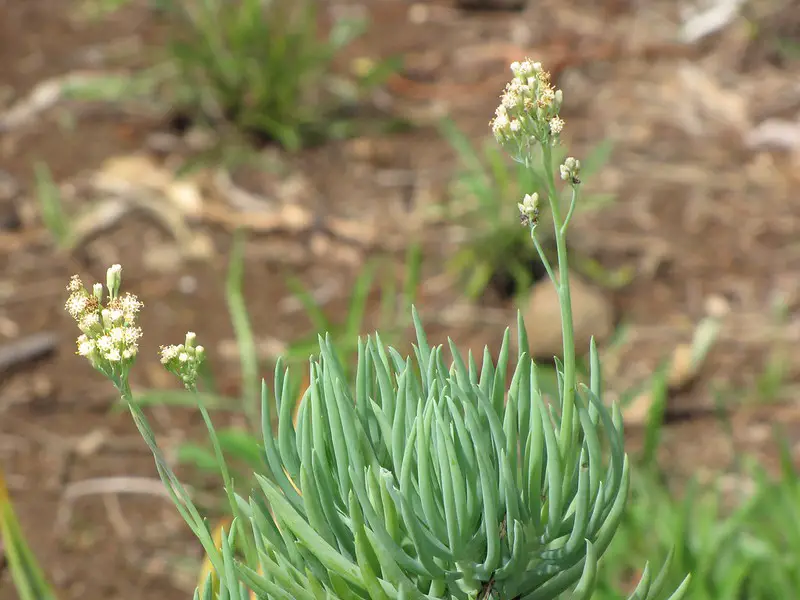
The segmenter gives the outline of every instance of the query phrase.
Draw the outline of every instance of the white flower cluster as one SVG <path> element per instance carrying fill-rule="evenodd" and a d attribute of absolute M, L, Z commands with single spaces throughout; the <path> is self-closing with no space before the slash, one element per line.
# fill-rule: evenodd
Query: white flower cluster
<path fill-rule="evenodd" d="M 192 388 L 195 384 L 199 373 L 199 369 L 205 357 L 205 347 L 196 345 L 196 334 L 193 332 L 187 332 L 184 344 L 177 345 L 161 346 L 161 362 L 168 371 L 179 377 L 187 388 Z"/>
<path fill-rule="evenodd" d="M 65 305 L 66 311 L 73 317 L 82 333 L 77 340 L 77 353 L 88 358 L 94 367 L 110 375 L 125 374 L 138 353 L 138 342 L 142 333 L 140 328 L 136 326 L 136 318 L 142 305 L 136 296 L 127 293 L 123 296 L 118 296 L 121 277 L 121 266 L 115 265 L 108 270 L 108 302 L 103 304 L 104 290 L 102 284 L 94 284 L 91 293 L 85 288 L 79 276 L 74 275 L 66 288 L 70 293 Z"/>
<path fill-rule="evenodd" d="M 525 194 L 522 202 L 517 204 L 520 212 L 521 222 L 524 226 L 535 226 L 538 224 L 539 214 L 539 196 L 537 192 L 532 194 Z"/>
<path fill-rule="evenodd" d="M 544 70 L 541 63 L 527 60 L 521 62 L 515 62 L 510 66 L 514 77 L 506 87 L 500 103 L 490 124 L 495 137 L 502 146 L 516 149 L 529 146 L 533 140 L 543 144 L 554 144 L 565 123 L 558 114 L 563 100 L 562 91 L 554 88 L 550 81 L 550 73 Z"/>
<path fill-rule="evenodd" d="M 574 185 L 580 184 L 579 173 L 580 175 L 581 164 L 579 160 L 569 156 L 560 167 L 560 176 L 563 181 L 566 181 Z"/>

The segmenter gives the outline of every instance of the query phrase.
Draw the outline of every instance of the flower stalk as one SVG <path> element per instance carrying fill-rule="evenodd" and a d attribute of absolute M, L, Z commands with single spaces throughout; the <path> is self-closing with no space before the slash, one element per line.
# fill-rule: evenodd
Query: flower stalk
<path fill-rule="evenodd" d="M 536 236 L 536 229 L 539 223 L 539 210 L 528 194 L 519 205 L 523 218 L 522 223 L 530 228 L 531 237 L 541 261 L 557 291 L 560 306 L 563 348 L 562 392 L 561 399 L 561 423 L 559 433 L 559 445 L 562 456 L 566 459 L 576 446 L 579 425 L 575 419 L 576 355 L 569 277 L 569 265 L 566 241 L 567 230 L 578 201 L 579 189 L 577 176 L 571 179 L 572 197 L 566 216 L 562 219 L 559 192 L 556 186 L 553 164 L 553 147 L 559 144 L 565 121 L 559 115 L 564 93 L 552 86 L 549 73 L 540 64 L 526 60 L 521 63 L 512 63 L 511 69 L 514 76 L 506 88 L 491 125 L 498 143 L 510 153 L 513 159 L 532 169 L 536 145 L 540 147 L 546 186 L 546 193 L 554 230 L 558 264 L 557 276 Z M 560 168 L 561 173 L 575 162 L 571 157 Z M 538 193 L 533 194 L 538 200 Z"/>

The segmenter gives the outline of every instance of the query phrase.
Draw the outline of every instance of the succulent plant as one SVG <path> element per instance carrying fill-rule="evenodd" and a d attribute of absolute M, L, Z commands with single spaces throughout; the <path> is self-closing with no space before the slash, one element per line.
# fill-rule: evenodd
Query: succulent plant
<path fill-rule="evenodd" d="M 443 346 L 431 347 L 415 310 L 417 339 L 413 360 L 380 343 L 380 335 L 361 340 L 354 386 L 347 382 L 330 341 L 320 337 L 320 353 L 310 364 L 310 385 L 301 399 L 296 426 L 293 422 L 294 402 L 288 393 L 288 371 L 277 369 L 274 386 L 278 417 L 277 434 L 267 416 L 263 424 L 265 470 L 248 500 L 236 497 L 239 522 L 212 561 L 220 578 L 218 598 L 244 597 L 250 589 L 260 598 L 330 599 L 555 599 L 575 585 L 571 598 L 590 598 L 599 560 L 612 539 L 624 510 L 630 482 L 619 409 L 602 404 L 599 356 L 592 345 L 591 383 L 575 393 L 577 427 L 559 443 L 560 413 L 539 391 L 536 366 L 523 350 L 511 358 L 508 329 L 495 364 L 486 348 L 480 369 L 471 353 L 465 361 L 450 341 L 451 364 L 445 362 Z M 664 576 L 651 583 L 647 569 L 634 598 L 660 598 Z M 252 559 L 233 557 L 243 534 L 253 550 Z M 263 415 L 272 414 L 269 390 L 262 385 Z M 528 347 L 524 323 L 518 318 L 519 349 Z M 509 383 L 507 377 L 510 360 L 517 362 Z"/>

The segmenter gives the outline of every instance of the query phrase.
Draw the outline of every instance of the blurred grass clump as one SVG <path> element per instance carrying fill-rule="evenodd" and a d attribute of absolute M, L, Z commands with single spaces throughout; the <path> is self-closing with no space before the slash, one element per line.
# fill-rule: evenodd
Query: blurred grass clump
<path fill-rule="evenodd" d="M 56 596 L 34 554 L 30 547 L 19 521 L 8 491 L 4 471 L 0 467 L 0 575 L 7 567 L 10 572 L 12 584 L 19 600 L 55 600 Z M 3 589 L 2 578 L 0 577 L 0 589 Z"/>
<path fill-rule="evenodd" d="M 340 52 L 366 31 L 367 23 L 362 19 L 341 18 L 334 20 L 326 35 L 321 31 L 320 2 L 313 0 L 160 0 L 159 5 L 177 26 L 167 49 L 176 73 L 176 108 L 191 116 L 232 123 L 240 130 L 262 140 L 275 141 L 288 150 L 295 150 L 326 139 L 344 137 L 352 132 L 358 104 L 363 94 L 394 71 L 394 60 L 372 62 L 370 68 L 347 79 L 334 76 L 333 64 Z"/>
<path fill-rule="evenodd" d="M 369 94 L 402 66 L 398 56 L 384 58 L 344 56 L 343 52 L 368 30 L 367 18 L 330 17 L 323 12 L 327 5 L 316 0 L 151 0 L 150 7 L 167 26 L 165 42 L 155 41 L 146 50 L 147 60 L 156 64 L 121 78 L 112 75 L 78 85 L 70 94 L 80 98 L 107 101 L 147 100 L 172 116 L 178 130 L 196 124 L 210 127 L 230 140 L 245 138 L 258 144 L 276 143 L 287 152 L 358 134 L 367 120 L 387 129 L 406 127 L 406 123 L 370 109 Z M 133 0 L 88 0 L 81 11 L 93 21 L 124 8 Z"/>
<path fill-rule="evenodd" d="M 444 120 L 439 129 L 456 153 L 460 165 L 451 184 L 451 201 L 445 209 L 449 221 L 457 224 L 464 230 L 464 236 L 448 264 L 451 271 L 462 283 L 465 294 L 471 299 L 478 299 L 491 287 L 503 296 L 514 296 L 525 293 L 536 280 L 546 275 L 526 228 L 520 227 L 517 207 L 513 199 L 521 198 L 527 193 L 545 194 L 544 171 L 541 166 L 531 167 L 511 161 L 491 138 L 478 148 L 451 120 Z M 607 140 L 594 147 L 583 162 L 581 179 L 584 183 L 608 162 L 612 149 L 611 141 Z M 616 200 L 611 194 L 584 194 L 577 211 L 582 212 L 601 209 Z M 551 251 L 550 260 L 555 260 L 554 234 L 549 227 L 541 227 L 537 234 L 544 249 Z M 564 146 L 553 149 L 553 164 L 555 169 L 567 156 Z M 584 272 L 588 266 L 585 257 L 574 257 L 573 262 Z M 596 279 L 609 280 L 607 276 L 595 273 L 584 273 Z M 561 203 L 566 207 L 569 201 L 565 196 Z"/>
<path fill-rule="evenodd" d="M 677 476 L 675 466 L 658 461 L 665 453 L 659 451 L 663 437 L 666 382 L 664 371 L 655 374 L 652 381 L 654 400 L 643 431 L 642 448 L 635 460 L 637 468 L 631 479 L 630 499 L 616 535 L 604 558 L 606 566 L 599 578 L 595 600 L 625 600 L 619 590 L 638 581 L 641 575 L 637 556 L 672 556 L 673 568 L 666 583 L 668 588 L 680 582 L 679 573 L 691 571 L 690 597 L 694 600 L 769 600 L 795 597 L 800 585 L 800 476 L 785 436 L 779 427 L 775 428 L 776 449 L 780 470 L 777 476 L 770 476 L 762 463 L 751 453 L 735 451 L 730 465 L 702 479 L 699 472 L 688 478 Z M 736 441 L 725 410 L 719 412 L 719 424 L 728 435 L 730 444 L 735 447 Z M 720 401 L 730 400 L 732 393 L 728 392 Z"/>
<path fill-rule="evenodd" d="M 691 570 L 693 577 L 689 596 L 695 600 L 772 600 L 778 598 L 795 598 L 800 584 L 800 482 L 797 471 L 785 457 L 783 473 L 779 478 L 769 478 L 761 466 L 751 465 L 739 473 L 716 477 L 713 481 L 703 484 L 692 481 L 684 492 L 678 494 L 664 479 L 664 473 L 642 470 L 632 480 L 631 498 L 617 534 L 605 557 L 607 566 L 598 585 L 597 600 L 621 600 L 625 598 L 617 591 L 622 583 L 636 581 L 640 575 L 636 557 L 642 555 L 663 556 L 674 546 L 673 564 L 675 573 Z M 679 579 L 673 574 L 667 586 Z"/>

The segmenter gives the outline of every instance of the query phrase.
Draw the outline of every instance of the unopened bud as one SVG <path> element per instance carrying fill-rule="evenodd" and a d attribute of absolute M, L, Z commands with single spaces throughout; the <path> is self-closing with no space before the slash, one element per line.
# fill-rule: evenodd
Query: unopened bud
<path fill-rule="evenodd" d="M 118 263 L 110 267 L 107 271 L 107 279 L 106 284 L 109 291 L 110 298 L 112 299 L 117 298 L 121 284 L 121 273 L 122 267 Z"/>
<path fill-rule="evenodd" d="M 196 333 L 189 331 L 191 332 L 187 332 L 184 345 L 188 348 L 192 348 L 193 347 L 195 342 L 196 342 Z"/>
<path fill-rule="evenodd" d="M 575 184 L 581 183 L 579 177 L 581 165 L 579 160 L 569 156 L 559 168 L 560 172 L 560 176 L 562 180 Z"/>
<path fill-rule="evenodd" d="M 524 195 L 523 202 L 517 204 L 520 212 L 521 223 L 526 226 L 530 225 L 531 223 L 535 226 L 537 224 L 539 215 L 539 197 L 538 193 Z"/>

